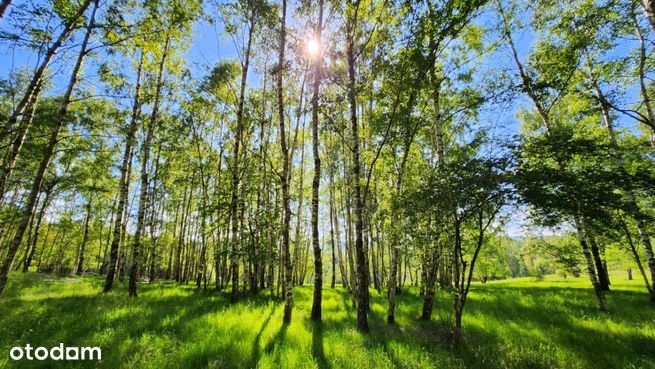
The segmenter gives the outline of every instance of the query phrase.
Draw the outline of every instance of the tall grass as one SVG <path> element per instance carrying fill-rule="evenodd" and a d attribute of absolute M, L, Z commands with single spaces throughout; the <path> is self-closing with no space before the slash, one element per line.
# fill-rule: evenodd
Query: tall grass
<path fill-rule="evenodd" d="M 371 334 L 362 334 L 356 330 L 355 314 L 349 294 L 341 288 L 324 290 L 323 323 L 310 322 L 312 286 L 300 287 L 294 290 L 295 305 L 292 324 L 282 325 L 282 305 L 265 295 L 244 298 L 232 306 L 226 294 L 199 291 L 193 286 L 162 283 L 140 285 L 140 298 L 127 298 L 126 286 L 121 284 L 110 294 L 101 294 L 102 280 L 96 277 L 54 279 L 38 274 L 14 274 L 6 294 L 0 300 L 0 368 L 176 368 L 185 369 L 208 368 L 565 368 L 655 368 L 655 309 L 649 306 L 646 295 L 637 281 L 628 281 L 615 276 L 609 297 L 610 313 L 597 312 L 593 295 L 584 279 L 565 280 L 551 277 L 539 282 L 528 278 L 474 285 L 464 315 L 464 342 L 458 349 L 451 348 L 447 339 L 452 299 L 439 292 L 433 322 L 418 322 L 422 299 L 412 292 L 399 296 L 396 327 L 386 325 L 386 298 L 372 290 L 370 323 Z M 103 356 L 101 362 L 12 361 L 8 355 L 10 347 L 26 345 L 53 347 L 61 342 L 69 346 L 101 346 Z"/>

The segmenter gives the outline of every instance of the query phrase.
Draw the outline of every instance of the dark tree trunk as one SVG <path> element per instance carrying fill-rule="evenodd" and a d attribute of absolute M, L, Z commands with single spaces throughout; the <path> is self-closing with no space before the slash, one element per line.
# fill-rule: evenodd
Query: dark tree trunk
<path fill-rule="evenodd" d="M 603 291 L 610 291 L 609 282 L 601 257 L 599 248 L 593 235 L 589 235 L 588 240 L 593 258 L 600 286 Z"/>
<path fill-rule="evenodd" d="M 433 252 L 429 257 L 427 274 L 426 277 L 426 281 L 424 301 L 420 319 L 426 321 L 430 321 L 434 303 L 437 272 L 437 267 L 439 263 L 440 255 L 439 254 L 438 235 L 431 250 Z"/>
<path fill-rule="evenodd" d="M 311 220 L 312 236 L 312 243 L 314 254 L 314 290 L 311 314 L 311 319 L 321 321 L 322 311 L 321 307 L 322 301 L 323 270 L 321 249 L 319 242 L 318 217 L 319 207 L 319 193 L 321 170 L 321 162 L 319 152 L 319 133 L 318 124 L 319 94 L 321 75 L 322 53 L 320 50 L 314 62 L 314 75 L 312 105 L 312 139 L 314 166 L 314 174 L 312 184 Z M 319 8 L 318 20 L 314 37 L 316 42 L 321 46 L 321 39 L 323 12 L 323 0 L 319 0 L 318 4 Z"/>
<path fill-rule="evenodd" d="M 361 175 L 359 141 L 359 125 L 357 115 L 356 97 L 357 95 L 356 74 L 355 27 L 356 19 L 347 19 L 347 40 L 346 53 L 348 73 L 348 86 L 347 91 L 350 110 L 351 138 L 352 166 L 354 197 L 353 196 L 355 221 L 355 246 L 357 287 L 356 291 L 357 311 L 357 323 L 358 329 L 365 332 L 369 329 L 367 316 L 368 310 L 367 306 L 368 298 L 368 285 L 366 265 L 366 258 L 363 241 L 363 212 L 361 188 Z"/>
<path fill-rule="evenodd" d="M 461 340 L 462 332 L 462 325 L 463 303 L 462 298 L 456 296 L 454 304 L 454 316 L 455 318 L 453 331 L 453 335 L 452 339 L 454 344 L 457 346 Z"/>
<path fill-rule="evenodd" d="M 582 229 L 582 225 L 580 219 L 576 217 L 575 220 L 575 226 L 577 233 L 578 239 L 580 243 L 586 263 L 588 275 L 589 277 L 598 301 L 600 310 L 605 311 L 607 310 L 607 306 L 605 298 L 603 289 L 599 282 L 597 277 L 593 258 L 592 253 L 589 248 L 585 239 Z"/>
<path fill-rule="evenodd" d="M 0 3 L 0 19 L 2 19 L 7 9 L 11 3 L 11 0 L 2 0 Z"/>

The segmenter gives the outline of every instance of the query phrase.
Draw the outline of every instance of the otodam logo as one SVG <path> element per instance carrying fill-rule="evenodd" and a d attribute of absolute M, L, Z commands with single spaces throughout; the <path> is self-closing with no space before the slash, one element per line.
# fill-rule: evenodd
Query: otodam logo
<path fill-rule="evenodd" d="M 65 346 L 62 342 L 60 344 L 49 349 L 44 347 L 38 347 L 34 348 L 30 344 L 26 344 L 25 347 L 12 347 L 9 353 L 11 359 L 15 361 L 24 360 L 34 360 L 43 361 L 48 359 L 57 361 L 62 360 L 68 361 L 87 360 L 101 360 L 101 349 L 98 347 L 83 347 Z"/>

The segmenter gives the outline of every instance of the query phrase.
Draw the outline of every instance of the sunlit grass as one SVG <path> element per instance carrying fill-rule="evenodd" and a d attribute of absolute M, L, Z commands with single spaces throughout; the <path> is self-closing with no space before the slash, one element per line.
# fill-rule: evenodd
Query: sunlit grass
<path fill-rule="evenodd" d="M 312 286 L 295 288 L 293 321 L 288 327 L 281 324 L 283 304 L 269 299 L 267 294 L 245 298 L 231 306 L 227 294 L 199 291 L 193 286 L 159 283 L 140 286 L 140 297 L 135 300 L 127 297 L 125 285 L 119 284 L 116 291 L 106 295 L 101 293 L 102 279 L 97 277 L 53 279 L 41 274 L 13 274 L 7 293 L 0 300 L 0 368 L 219 368 L 541 368 L 655 368 L 655 309 L 649 306 L 642 284 L 613 276 L 613 290 L 608 296 L 611 312 L 603 313 L 596 310 L 594 298 L 585 279 L 563 279 L 549 275 L 543 281 L 527 278 L 474 285 L 465 311 L 464 326 L 465 342 L 457 349 L 450 348 L 447 338 L 447 322 L 452 304 L 447 295 L 439 292 L 433 323 L 416 320 L 421 308 L 422 298 L 412 293 L 399 296 L 396 327 L 385 324 L 386 304 L 385 296 L 371 289 L 371 334 L 360 334 L 355 328 L 355 312 L 351 305 L 351 297 L 341 288 L 324 290 L 323 321 L 320 325 L 309 320 Z M 32 345 L 50 347 L 60 342 L 73 346 L 101 346 L 103 354 L 102 362 L 10 361 L 8 353 L 12 346 Z"/>

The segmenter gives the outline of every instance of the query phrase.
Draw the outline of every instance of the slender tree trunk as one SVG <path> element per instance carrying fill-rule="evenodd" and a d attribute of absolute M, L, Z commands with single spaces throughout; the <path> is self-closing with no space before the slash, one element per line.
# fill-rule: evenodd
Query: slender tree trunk
<path fill-rule="evenodd" d="M 88 242 L 89 236 L 89 225 L 92 214 L 91 215 L 92 207 L 92 195 L 89 195 L 89 199 L 86 206 L 86 214 L 84 222 L 84 226 L 83 237 L 81 243 L 79 247 L 77 264 L 75 270 L 75 274 L 79 276 L 82 275 L 84 268 L 84 257 L 86 246 Z"/>
<path fill-rule="evenodd" d="M 54 155 L 60 132 L 66 121 L 65 120 L 74 87 L 78 80 L 78 75 L 82 65 L 83 60 L 87 53 L 88 42 L 95 25 L 95 16 L 98 5 L 98 0 L 95 0 L 92 14 L 88 24 L 85 36 L 68 84 L 56 117 L 55 117 L 53 130 L 50 135 L 45 151 L 44 156 L 41 161 L 30 191 L 20 222 L 17 228 L 17 232 L 9 246 L 9 250 L 1 269 L 0 270 L 0 293 L 1 295 L 6 285 L 9 271 L 13 263 L 15 255 L 22 241 L 26 229 L 29 223 L 36 204 L 36 200 L 41 188 L 51 160 Z"/>
<path fill-rule="evenodd" d="M 362 235 L 364 255 L 365 259 L 366 287 L 367 291 L 371 283 L 371 277 L 370 254 L 370 235 L 368 231 L 368 212 L 367 205 L 366 196 L 363 196 L 362 201 Z M 366 299 L 366 304 L 367 310 L 370 309 L 370 296 L 367 292 Z M 362 191 L 366 193 L 366 190 Z"/>
<path fill-rule="evenodd" d="M 587 239 L 590 246 L 590 251 L 591 251 L 600 286 L 603 291 L 610 291 L 609 282 L 601 257 L 600 252 L 594 236 L 589 230 L 587 226 L 585 229 L 587 235 Z"/>
<path fill-rule="evenodd" d="M 266 215 L 261 217 L 255 217 L 255 223 L 256 229 L 252 231 L 254 251 L 256 255 L 254 267 L 254 274 L 251 285 L 251 293 L 256 294 L 265 289 L 265 270 L 268 259 L 267 255 L 268 249 L 265 250 L 264 245 L 266 242 L 264 234 L 264 224 L 270 224 L 268 221 L 270 217 L 270 209 L 267 207 L 268 203 L 264 204 L 268 195 L 267 166 L 268 159 L 265 151 L 265 147 L 268 143 L 268 136 L 265 138 L 264 132 L 266 127 L 266 122 L 269 121 L 266 116 L 266 99 L 260 104 L 262 105 L 259 129 L 259 145 L 258 149 L 259 157 L 259 164 L 257 169 L 261 174 L 262 181 L 258 185 L 257 189 L 255 214 L 262 214 L 262 208 L 265 208 Z M 267 92 L 267 78 L 268 74 L 265 74 L 262 89 L 264 96 Z M 264 70 L 268 70 L 268 65 L 265 61 Z M 269 247 L 272 243 L 268 242 Z"/>
<path fill-rule="evenodd" d="M 381 294 L 384 283 L 382 279 L 382 273 L 380 263 L 380 259 L 379 255 L 383 250 L 382 242 L 379 238 L 379 234 L 377 232 L 376 225 L 373 224 L 373 219 L 370 214 L 367 223 L 368 232 L 370 239 L 371 260 L 372 276 L 373 282 L 375 287 L 377 291 Z M 373 191 L 377 193 L 377 189 Z"/>
<path fill-rule="evenodd" d="M 390 270 L 388 284 L 388 300 L 387 323 L 390 324 L 395 324 L 395 308 L 397 287 L 398 263 L 400 257 L 399 252 L 400 247 L 399 242 L 400 238 L 398 234 L 399 232 L 397 226 L 399 219 L 394 212 L 392 215 L 392 223 L 391 240 L 390 245 L 391 249 Z"/>
<path fill-rule="evenodd" d="M 123 217 L 126 208 L 128 196 L 130 171 L 131 167 L 130 163 L 132 150 L 135 142 L 135 138 L 139 116 L 141 111 L 141 95 L 140 97 L 143 59 L 143 52 L 141 49 L 140 54 L 140 59 L 137 71 L 135 91 L 132 108 L 132 112 L 123 154 L 123 159 L 120 170 L 121 172 L 118 202 L 115 215 L 112 242 L 110 248 L 110 254 L 108 270 L 104 286 L 104 292 L 108 292 L 112 290 L 117 269 L 119 250 L 123 224 Z"/>
<path fill-rule="evenodd" d="M 178 217 L 176 215 L 176 226 L 179 231 L 177 237 L 177 244 L 175 248 L 175 258 L 173 270 L 173 278 L 176 282 L 180 282 L 182 259 L 181 261 L 182 253 L 182 249 L 184 240 L 183 235 L 183 229 L 185 221 L 184 221 L 186 212 L 185 211 L 186 207 L 187 199 L 188 186 L 185 186 L 183 196 L 180 203 L 179 212 L 181 212 L 179 220 L 179 226 L 177 226 L 178 221 Z"/>
<path fill-rule="evenodd" d="M 278 107 L 278 115 L 280 134 L 280 143 L 283 159 L 283 168 L 280 177 L 280 181 L 282 190 L 283 212 L 282 237 L 283 281 L 283 291 L 285 303 L 283 317 L 283 323 L 290 323 L 292 316 L 293 301 L 292 278 L 292 270 L 291 257 L 289 249 L 290 223 L 291 216 L 289 186 L 289 180 L 290 166 L 289 153 L 287 145 L 284 111 L 283 85 L 286 39 L 286 22 L 287 0 L 282 0 L 282 7 L 279 50 L 278 59 L 277 93 Z"/>
<path fill-rule="evenodd" d="M 461 225 L 456 209 L 455 211 L 455 220 L 453 225 L 454 229 L 454 237 L 452 259 L 453 273 L 455 290 L 458 292 L 454 294 L 454 311 L 455 321 L 453 335 L 453 341 L 456 345 L 460 342 L 462 329 L 461 328 L 461 319 L 463 308 L 462 300 L 460 292 L 460 284 L 461 274 L 465 273 L 460 269 L 466 266 L 461 263 L 462 258 L 461 249 Z"/>
<path fill-rule="evenodd" d="M 249 66 L 252 41 L 255 25 L 256 10 L 253 9 L 250 17 L 250 26 L 248 30 L 247 43 L 242 66 L 242 72 L 237 112 L 237 117 L 235 132 L 235 139 L 233 156 L 232 175 L 232 183 L 230 207 L 231 224 L 231 265 L 232 281 L 231 302 L 235 303 L 238 298 L 239 274 L 239 259 L 238 250 L 240 237 L 239 236 L 238 202 L 240 175 L 240 162 L 239 160 L 240 148 L 244 127 L 244 113 L 245 93 Z"/>
<path fill-rule="evenodd" d="M 200 212 L 201 221 L 200 228 L 200 235 L 201 247 L 198 273 L 196 279 L 196 284 L 197 288 L 200 288 L 201 283 L 204 279 L 206 285 L 207 276 L 206 275 L 206 232 L 206 218 L 208 209 L 207 198 L 207 186 L 203 166 L 203 160 L 200 148 L 199 138 L 197 134 L 195 134 L 196 138 L 196 145 L 197 151 L 200 161 L 199 166 L 200 170 L 201 196 L 201 203 L 202 209 Z M 194 131 L 195 127 L 193 127 Z"/>
<path fill-rule="evenodd" d="M 580 242 L 587 267 L 588 275 L 597 297 L 599 303 L 599 307 L 602 311 L 606 311 L 607 307 L 602 287 L 597 279 L 596 272 L 593 259 L 592 254 L 586 242 L 582 228 L 581 220 L 577 217 L 575 219 L 575 226 L 579 242 Z"/>
<path fill-rule="evenodd" d="M 445 162 L 444 125 L 441 113 L 441 80 L 437 72 L 437 54 L 439 46 L 436 40 L 431 35 L 430 40 L 432 52 L 431 56 L 430 79 L 432 90 L 432 99 L 434 114 L 434 140 L 433 144 L 436 155 L 436 162 L 437 170 L 441 171 Z M 437 236 L 430 251 L 427 255 L 422 269 L 423 273 L 422 277 L 424 297 L 421 319 L 426 321 L 431 319 L 437 278 L 437 269 L 440 256 L 439 254 L 440 250 L 438 236 Z M 438 227 L 439 219 L 436 215 L 434 221 L 434 226 Z M 429 12 L 433 12 L 432 7 Z"/>
<path fill-rule="evenodd" d="M 169 50 L 170 39 L 168 36 L 165 43 L 161 60 L 159 64 L 153 107 L 142 150 L 141 167 L 141 177 L 139 203 L 137 214 L 137 223 L 132 248 L 132 262 L 129 280 L 129 295 L 132 297 L 137 297 L 137 281 L 139 277 L 139 272 L 141 245 L 141 238 L 143 233 L 145 221 L 145 212 L 148 205 L 148 189 L 149 185 L 148 166 L 150 155 L 152 141 L 157 124 L 161 96 L 162 82 L 167 55 Z"/>
<path fill-rule="evenodd" d="M 426 321 L 430 321 L 433 308 L 436 289 L 437 268 L 441 254 L 439 255 L 440 248 L 438 244 L 438 236 L 436 236 L 432 250 L 431 256 L 429 255 L 427 276 L 426 277 L 426 283 L 424 300 L 422 312 L 420 319 Z"/>
<path fill-rule="evenodd" d="M 609 276 L 609 271 L 607 263 L 606 255 L 605 250 L 606 252 L 606 246 L 603 244 L 601 244 L 599 250 L 600 248 L 600 254 L 602 262 L 603 268 L 608 285 L 609 286 L 611 286 L 611 280 Z"/>
<path fill-rule="evenodd" d="M 322 311 L 321 307 L 322 299 L 323 270 L 321 249 L 319 242 L 318 217 L 319 207 L 319 193 L 321 170 L 321 162 L 319 152 L 319 132 L 318 125 L 319 93 L 321 76 L 322 52 L 320 51 L 315 55 L 312 106 L 312 139 L 314 166 L 314 173 L 312 185 L 311 221 L 312 235 L 312 243 L 314 254 L 314 290 L 311 314 L 311 319 L 321 321 Z M 319 8 L 319 14 L 314 37 L 316 42 L 321 45 L 321 39 L 323 12 L 323 0 L 319 0 L 318 4 Z"/>
<path fill-rule="evenodd" d="M 267 227 L 267 240 L 269 247 L 269 257 L 268 268 L 266 278 L 267 287 L 270 289 L 270 294 L 271 298 L 274 298 L 275 286 L 274 288 L 275 268 L 276 253 L 274 245 L 276 244 L 277 237 L 275 237 L 273 231 L 273 227 Z M 272 205 L 273 207 L 269 213 L 269 221 L 274 224 L 277 217 L 278 205 L 277 186 L 275 186 L 275 200 Z M 267 207 L 268 209 L 271 205 L 270 194 L 270 190 L 269 190 L 266 197 Z"/>
<path fill-rule="evenodd" d="M 336 265 L 335 242 L 335 218 L 334 191 L 334 178 L 334 162 L 330 163 L 329 184 L 329 202 L 330 224 L 331 257 L 332 269 L 331 284 L 331 288 L 334 289 L 336 284 Z"/>
<path fill-rule="evenodd" d="M 387 277 L 386 274 L 386 270 L 385 261 L 384 257 L 386 248 L 384 244 L 386 243 L 384 241 L 386 236 L 383 231 L 383 226 L 380 225 L 384 222 L 378 222 L 375 226 L 377 240 L 379 240 L 379 252 L 378 250 L 379 259 L 380 275 L 381 287 L 383 287 Z"/>
<path fill-rule="evenodd" d="M 220 227 L 220 220 L 218 220 L 219 224 L 217 231 L 217 240 L 215 246 L 215 263 L 216 281 L 215 279 L 216 286 L 216 290 L 221 290 L 223 282 L 223 274 L 222 272 L 223 264 L 221 261 L 222 256 L 220 251 L 222 247 L 222 227 Z M 219 160 L 217 173 L 216 178 L 216 182 L 214 192 L 217 192 L 221 187 L 221 182 L 222 178 L 221 174 L 223 154 L 223 147 L 222 145 L 219 154 Z"/>
<path fill-rule="evenodd" d="M 108 259 L 107 259 L 109 247 L 111 242 L 111 238 L 113 231 L 114 218 L 116 211 L 116 207 L 118 200 L 119 194 L 117 193 L 114 197 L 111 208 L 109 221 L 110 223 L 107 234 L 107 237 L 105 245 L 102 251 L 102 258 L 98 262 L 98 270 L 100 274 L 104 274 L 104 270 L 108 269 Z"/>
<path fill-rule="evenodd" d="M 345 259 L 343 257 L 341 247 L 341 234 L 338 213 L 336 198 L 334 178 L 334 166 L 333 171 L 330 176 L 330 191 L 331 193 L 330 198 L 331 204 L 332 216 L 334 227 L 334 234 L 336 242 L 336 246 L 337 258 L 339 266 L 340 278 L 342 286 L 347 289 L 350 289 L 347 276 Z M 333 164 L 337 162 L 335 161 Z"/>
<path fill-rule="evenodd" d="M 160 255 L 157 251 L 158 246 L 157 239 L 158 241 L 156 223 L 159 215 L 156 207 L 158 187 L 159 169 L 161 150 L 162 141 L 160 141 L 157 150 L 157 156 L 155 160 L 155 167 L 150 202 L 152 205 L 150 215 L 149 223 L 151 243 L 150 252 L 150 261 L 148 269 L 148 279 L 149 283 L 154 282 L 157 276 L 156 270 L 162 267 L 157 268 L 157 259 Z M 159 209 L 160 212 L 164 213 L 164 205 L 162 200 Z"/>
<path fill-rule="evenodd" d="M 173 252 L 175 249 L 174 245 L 171 245 L 169 249 L 168 263 L 165 275 L 165 279 L 170 279 L 174 275 L 173 266 Z M 183 199 L 180 201 L 178 201 L 175 207 L 175 213 L 173 223 L 173 240 L 175 240 L 177 236 L 177 230 L 178 220 L 180 209 L 184 200 Z"/>
<path fill-rule="evenodd" d="M 390 324 L 395 324 L 395 311 L 396 295 L 398 287 L 397 283 L 399 271 L 398 270 L 398 266 L 400 262 L 400 225 L 399 209 L 392 209 L 392 213 L 391 215 L 392 221 L 391 240 L 390 271 L 388 283 L 388 300 L 387 323 Z M 404 175 L 410 149 L 410 144 L 408 143 L 405 147 L 397 176 L 395 191 L 395 196 L 400 196 L 401 194 Z"/>
<path fill-rule="evenodd" d="M 185 196 L 184 201 L 186 201 L 186 205 L 182 209 L 183 213 L 182 214 L 180 228 L 180 233 L 178 239 L 178 246 L 176 252 L 175 282 L 184 282 L 186 279 L 186 273 L 188 265 L 188 253 L 186 252 L 188 245 L 186 238 L 190 212 L 193 195 L 193 186 L 195 182 L 195 170 L 192 175 L 192 179 L 190 185 L 185 190 Z M 188 198 L 186 198 L 187 192 L 188 194 Z"/>
<path fill-rule="evenodd" d="M 455 314 L 455 322 L 454 343 L 457 347 L 460 341 L 462 329 L 461 320 L 465 303 L 469 292 L 475 266 L 480 251 L 484 241 L 485 232 L 494 219 L 501 207 L 496 207 L 489 219 L 485 222 L 483 218 L 485 210 L 479 209 L 477 214 L 478 234 L 474 252 L 469 263 L 465 262 L 463 258 L 461 245 L 462 241 L 460 230 L 461 222 L 456 220 L 455 227 L 455 246 L 454 254 L 459 256 L 454 260 L 456 270 L 459 274 L 455 277 L 457 293 L 455 297 L 455 304 L 454 308 Z M 458 264 L 461 262 L 461 269 Z"/>
<path fill-rule="evenodd" d="M 43 260 L 43 265 L 45 265 L 45 269 L 46 268 L 50 266 L 50 258 L 52 254 L 54 248 L 58 241 L 59 237 L 62 233 L 61 231 L 62 231 L 61 227 L 57 226 L 57 229 L 54 236 L 52 243 L 51 243 L 47 253 L 44 262 Z M 39 265 L 37 265 L 37 271 L 41 271 L 41 265 L 42 261 L 40 257 L 39 261 Z M 47 237 L 44 241 L 43 248 L 45 249 L 46 247 Z M 49 232 L 49 228 L 46 232 L 48 234 Z"/>
<path fill-rule="evenodd" d="M 612 118 L 611 118 L 607 101 L 593 73 L 589 56 L 587 54 L 589 77 L 597 99 L 601 108 L 602 116 L 607 130 L 613 157 L 623 174 L 627 174 L 625 161 L 619 147 Z M 645 251 L 651 276 L 651 280 L 655 280 L 655 257 L 650 238 L 647 231 L 645 221 L 645 217 L 636 200 L 633 189 L 628 185 L 624 190 L 626 194 L 628 209 L 633 215 L 635 220 L 642 245 Z M 601 270 L 597 266 L 600 281 L 604 290 L 609 290 L 609 280 L 601 275 L 604 270 L 601 262 Z M 646 89 L 644 101 L 648 101 L 646 105 L 647 114 L 652 117 L 652 112 L 650 109 L 650 102 L 647 98 L 648 94 Z M 592 251 L 597 264 L 600 260 L 600 255 L 596 256 L 597 248 L 592 243 Z M 651 298 L 651 303 L 655 304 L 655 300 Z M 655 289 L 655 284 L 653 284 L 652 289 Z M 649 0 L 643 0 L 645 3 Z"/>
<path fill-rule="evenodd" d="M 294 250 L 292 264 L 293 262 L 293 285 L 302 285 L 303 281 L 300 280 L 302 266 L 301 263 L 302 258 L 303 236 L 301 233 L 303 216 L 302 218 L 304 202 L 304 187 L 305 151 L 305 127 L 303 123 L 301 130 L 300 151 L 300 156 L 298 182 L 298 201 L 296 215 Z"/>
<path fill-rule="evenodd" d="M 37 269 L 37 272 L 41 270 L 41 263 L 43 259 L 43 255 L 45 251 L 47 244 L 49 234 L 51 229 L 52 223 L 48 223 L 45 234 L 43 239 L 41 251 L 39 255 L 37 266 L 36 271 Z"/>
<path fill-rule="evenodd" d="M 370 214 L 367 219 L 367 224 L 368 234 L 370 238 L 371 262 L 373 283 L 378 293 L 382 293 L 382 288 L 381 273 L 378 254 L 382 251 L 381 244 L 380 240 L 376 236 L 372 222 Z"/>
<path fill-rule="evenodd" d="M 345 190 L 342 188 L 343 209 L 346 231 L 346 256 L 348 260 L 347 271 L 352 301 L 356 306 L 357 300 L 357 293 L 358 281 L 356 275 L 356 271 L 353 253 L 354 244 L 353 237 L 353 227 L 351 206 L 352 198 L 350 191 L 346 188 Z M 344 172 L 344 178 L 348 178 L 347 174 Z M 346 171 L 345 165 L 343 170 Z M 346 195 L 343 194 L 346 191 Z"/>
<path fill-rule="evenodd" d="M 26 231 L 28 235 L 27 243 L 25 247 L 25 251 L 22 258 L 19 262 L 12 265 L 12 269 L 17 272 L 20 268 L 20 265 L 24 263 L 27 258 L 29 251 L 33 235 L 33 231 L 35 226 L 36 219 L 36 212 L 33 212 L 31 219 L 30 219 L 28 228 Z M 40 200 L 40 193 L 36 200 L 35 208 L 37 207 Z"/>
<path fill-rule="evenodd" d="M 36 250 L 39 237 L 39 233 L 41 224 L 45 214 L 45 211 L 49 205 L 52 188 L 49 188 L 46 192 L 45 197 L 42 204 L 37 217 L 37 222 L 34 229 L 33 234 L 30 250 L 24 262 L 22 271 L 23 273 L 28 272 L 30 266 L 34 256 Z"/>
<path fill-rule="evenodd" d="M 620 219 L 621 224 L 624 232 L 625 232 L 628 243 L 629 246 L 635 261 L 641 274 L 650 297 L 651 302 L 655 300 L 655 290 L 651 285 L 648 279 L 647 275 L 641 262 L 639 254 L 635 246 L 630 232 L 628 226 L 624 220 Z M 632 280 L 632 274 L 631 269 L 628 269 L 629 280 Z"/>
<path fill-rule="evenodd" d="M 302 264 L 301 268 L 300 281 L 299 285 L 302 286 L 306 278 L 308 266 L 308 261 L 310 244 L 309 240 L 305 243 L 305 247 L 303 249 L 302 256 Z"/>
<path fill-rule="evenodd" d="M 368 284 L 366 266 L 366 258 L 363 241 L 363 215 L 361 191 L 361 176 L 359 144 L 359 125 L 357 115 L 356 97 L 357 93 L 356 77 L 355 32 L 356 14 L 355 17 L 347 20 L 347 40 L 346 53 L 348 73 L 348 86 L 347 91 L 350 110 L 352 163 L 354 195 L 353 200 L 354 204 L 355 226 L 355 243 L 357 286 L 357 323 L 358 329 L 365 332 L 369 329 L 367 316 Z"/>

